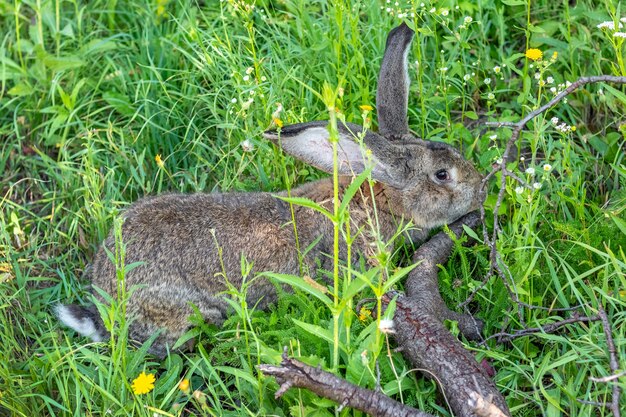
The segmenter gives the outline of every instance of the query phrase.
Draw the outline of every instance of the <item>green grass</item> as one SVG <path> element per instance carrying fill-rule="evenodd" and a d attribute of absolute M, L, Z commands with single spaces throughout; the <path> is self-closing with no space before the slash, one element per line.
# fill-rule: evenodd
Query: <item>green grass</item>
<path fill-rule="evenodd" d="M 253 10 L 240 1 L 0 0 L 0 389 L 0 415 L 30 416 L 37 415 L 335 415 L 335 405 L 299 389 L 275 400 L 276 382 L 257 373 L 256 364 L 279 361 L 283 346 L 309 364 L 319 364 L 362 386 L 374 388 L 378 360 L 382 390 L 395 398 L 428 411 L 449 415 L 434 383 L 415 373 L 398 352 L 387 356 L 387 342 L 370 317 L 361 322 L 348 307 L 339 312 L 301 289 L 286 295 L 268 312 L 256 311 L 241 302 L 245 289 L 232 289 L 235 313 L 220 330 L 197 321 L 198 348 L 188 355 L 173 354 L 161 362 L 126 344 L 126 325 L 118 312 L 116 337 L 106 344 L 90 343 L 59 325 L 50 307 L 59 302 L 89 302 L 89 293 L 81 276 L 122 209 L 143 195 L 172 191 L 281 190 L 322 176 L 318 171 L 283 156 L 261 137 L 281 102 L 280 118 L 285 124 L 330 117 L 320 98 L 324 83 L 340 91 L 334 104 L 347 121 L 362 122 L 361 105 L 375 103 L 376 80 L 387 33 L 400 21 L 384 9 L 398 7 L 381 1 L 257 1 Z M 618 1 L 445 1 L 435 4 L 402 1 L 400 5 L 418 31 L 410 56 L 410 126 L 424 137 L 457 145 L 486 174 L 500 156 L 510 132 L 487 130 L 483 120 L 515 120 L 552 96 L 550 88 L 583 75 L 624 74 L 625 41 L 595 27 L 601 22 L 626 16 Z M 582 304 L 581 314 L 594 315 L 600 302 L 607 309 L 623 370 L 626 355 L 626 191 L 626 96 L 619 86 L 593 85 L 534 120 L 517 148 L 524 159 L 514 170 L 541 189 L 517 193 L 513 181 L 507 184 L 498 249 L 509 268 L 521 301 L 543 307 L 567 307 Z M 600 323 L 570 325 L 556 333 L 520 338 L 509 344 L 465 345 L 495 366 L 497 384 L 515 415 L 610 415 L 609 411 L 576 401 L 611 401 L 611 385 L 588 380 L 610 374 L 606 340 Z M 449 305 L 460 304 L 481 281 L 488 268 L 488 249 L 481 244 L 467 248 L 459 246 L 441 273 L 441 289 Z M 492 279 L 478 294 L 470 309 L 486 322 L 485 335 L 521 328 L 517 310 L 499 279 Z M 133 394 L 130 383 L 143 370 L 157 375 L 155 391 L 141 397 Z M 523 318 L 532 327 L 567 317 L 567 313 L 524 309 Z M 381 270 L 364 271 L 372 282 L 395 269 L 393 251 L 380 245 Z M 540 70 L 543 87 L 535 77 L 538 66 L 522 55 L 530 47 L 542 49 L 547 67 Z M 577 130 L 563 135 L 550 123 L 553 116 Z M 491 183 L 487 209 L 493 208 L 500 180 Z M 365 288 L 353 300 L 372 296 L 380 287 Z M 191 389 L 185 393 L 177 387 L 182 378 L 190 379 Z M 345 409 L 340 415 L 359 414 Z"/>

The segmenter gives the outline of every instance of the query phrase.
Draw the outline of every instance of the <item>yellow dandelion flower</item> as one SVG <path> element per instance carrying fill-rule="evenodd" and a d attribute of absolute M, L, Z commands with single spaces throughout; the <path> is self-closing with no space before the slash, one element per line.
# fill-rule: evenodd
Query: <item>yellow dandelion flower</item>
<path fill-rule="evenodd" d="M 189 390 L 190 386 L 190 382 L 189 380 L 185 378 L 179 383 L 178 387 L 181 391 L 186 392 Z"/>
<path fill-rule="evenodd" d="M 371 312 L 367 309 L 364 307 L 362 307 L 359 312 L 359 313 L 358 317 L 359 321 L 364 322 L 371 316 Z"/>
<path fill-rule="evenodd" d="M 274 124 L 278 127 L 281 128 L 283 127 L 283 123 L 281 119 L 277 117 L 273 118 L 273 120 Z"/>
<path fill-rule="evenodd" d="M 156 165 L 157 163 L 158 167 L 163 168 L 164 164 L 164 162 L 161 157 L 161 154 L 157 154 L 155 157 Z"/>
<path fill-rule="evenodd" d="M 533 48 L 526 50 L 525 56 L 529 59 L 536 61 L 542 59 L 543 54 L 541 50 Z"/>
<path fill-rule="evenodd" d="M 134 394 L 139 395 L 146 394 L 150 392 L 154 389 L 154 383 L 156 379 L 154 374 L 147 374 L 143 371 L 137 378 L 132 381 L 132 387 Z"/>
<path fill-rule="evenodd" d="M 364 112 L 369 112 L 373 110 L 373 107 L 369 105 L 360 105 L 359 108 Z"/>

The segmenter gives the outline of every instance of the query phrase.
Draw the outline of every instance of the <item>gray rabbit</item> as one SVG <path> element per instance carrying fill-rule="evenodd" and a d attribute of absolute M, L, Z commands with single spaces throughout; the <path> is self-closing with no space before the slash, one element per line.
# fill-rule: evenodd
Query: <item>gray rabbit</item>
<path fill-rule="evenodd" d="M 279 197 L 287 193 L 168 194 L 145 198 L 133 204 L 125 211 L 122 234 L 126 249 L 126 264 L 141 263 L 126 274 L 126 288 L 139 285 L 127 303 L 127 315 L 133 318 L 129 334 L 133 340 L 144 341 L 156 332 L 161 331 L 151 348 L 152 353 L 163 357 L 190 325 L 191 303 L 197 307 L 206 321 L 220 326 L 228 313 L 228 305 L 220 293 L 227 289 L 226 280 L 236 288 L 242 284 L 241 255 L 253 264 L 253 273 L 267 271 L 288 274 L 314 274 L 319 268 L 330 269 L 333 240 L 333 225 L 329 219 L 309 208 L 293 205 L 299 248 L 313 246 L 299 262 L 290 205 Z M 339 125 L 338 157 L 341 189 L 349 186 L 352 177 L 373 164 L 371 176 L 376 181 L 373 187 L 363 186 L 350 203 L 352 230 L 361 232 L 353 245 L 354 256 L 367 255 L 373 224 L 384 239 L 391 239 L 400 223 L 411 220 L 420 231 L 414 232 L 412 238 L 424 238 L 430 229 L 451 222 L 480 206 L 479 189 L 482 177 L 458 151 L 446 144 L 421 140 L 410 133 L 407 120 L 409 81 L 407 67 L 407 57 L 414 32 L 402 23 L 389 33 L 379 76 L 376 102 L 380 132 L 367 132 L 362 141 L 372 153 L 368 157 L 354 139 L 363 127 L 348 123 Z M 319 121 L 286 126 L 279 132 L 267 131 L 265 137 L 277 143 L 287 153 L 328 173 L 333 172 L 333 156 L 326 122 Z M 95 306 L 58 305 L 57 313 L 61 321 L 81 334 L 98 341 L 106 339 L 107 333 Z M 91 273 L 92 283 L 113 296 L 117 294 L 116 268 L 104 249 L 115 251 L 115 240 L 112 233 L 96 255 Z M 328 177 L 293 189 L 290 196 L 308 198 L 322 205 L 332 212 L 333 181 Z M 266 279 L 256 279 L 247 293 L 247 305 L 262 308 L 276 299 L 275 286 Z M 343 242 L 340 252 L 345 260 L 346 248 Z"/>

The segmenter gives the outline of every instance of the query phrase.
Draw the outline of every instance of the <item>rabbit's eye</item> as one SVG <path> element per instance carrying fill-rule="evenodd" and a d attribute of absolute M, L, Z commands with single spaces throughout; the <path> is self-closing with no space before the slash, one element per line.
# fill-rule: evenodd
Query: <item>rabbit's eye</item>
<path fill-rule="evenodd" d="M 444 181 L 448 181 L 451 179 L 450 175 L 447 170 L 443 169 L 439 170 L 435 173 L 435 175 L 436 179 L 443 182 Z"/>

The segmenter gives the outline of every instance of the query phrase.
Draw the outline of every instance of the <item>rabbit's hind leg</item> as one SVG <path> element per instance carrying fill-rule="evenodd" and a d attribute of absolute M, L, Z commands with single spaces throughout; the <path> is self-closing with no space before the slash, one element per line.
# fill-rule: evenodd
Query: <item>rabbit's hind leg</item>
<path fill-rule="evenodd" d="M 192 303 L 199 311 L 206 322 L 220 326 L 226 318 L 227 304 L 219 297 L 205 296 L 191 289 L 187 291 L 181 291 L 181 288 L 176 288 L 176 291 L 141 291 L 133 301 L 132 314 L 134 318 L 130 328 L 130 338 L 135 341 L 143 342 L 159 331 L 160 333 L 148 351 L 159 357 L 164 357 L 171 348 L 175 345 L 179 338 L 193 326 L 189 318 L 195 311 L 191 308 Z M 193 340 L 179 348 L 185 350 L 193 346 Z M 185 293 L 184 298 L 179 295 Z"/>

